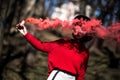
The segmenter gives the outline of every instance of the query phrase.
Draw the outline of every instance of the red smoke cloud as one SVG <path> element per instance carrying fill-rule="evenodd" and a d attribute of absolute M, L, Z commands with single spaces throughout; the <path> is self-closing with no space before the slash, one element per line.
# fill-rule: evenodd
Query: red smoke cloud
<path fill-rule="evenodd" d="M 89 35 L 91 35 L 91 34 L 95 36 L 98 36 L 100 38 L 104 38 L 102 39 L 106 38 L 110 38 L 115 40 L 120 43 L 120 23 L 111 24 L 113 25 L 107 27 L 107 28 L 103 26 L 100 20 L 94 19 L 89 20 L 91 21 L 86 21 L 82 19 L 78 20 L 79 19 L 73 19 L 72 21 L 68 21 L 68 20 L 63 21 L 57 18 L 52 20 L 51 20 L 48 18 L 47 18 L 43 20 L 42 18 L 38 19 L 32 18 L 29 18 L 25 19 L 25 22 L 29 22 L 28 23 L 37 25 L 36 29 L 41 30 L 48 29 L 48 28 L 52 29 L 50 28 L 54 29 L 59 27 L 63 27 L 62 28 L 64 31 L 68 29 L 72 29 L 71 30 L 75 27 L 79 27 L 78 26 L 80 27 L 75 29 L 81 29 L 76 31 L 80 32 L 79 31 L 81 30 L 84 31 Z M 77 26 L 76 24 L 77 22 Z M 79 26 L 80 25 L 82 26 Z"/>
<path fill-rule="evenodd" d="M 120 23 L 117 22 L 113 24 L 112 25 L 107 27 L 108 32 L 109 32 L 107 37 L 111 39 L 113 39 L 117 41 L 119 44 L 120 42 Z"/>

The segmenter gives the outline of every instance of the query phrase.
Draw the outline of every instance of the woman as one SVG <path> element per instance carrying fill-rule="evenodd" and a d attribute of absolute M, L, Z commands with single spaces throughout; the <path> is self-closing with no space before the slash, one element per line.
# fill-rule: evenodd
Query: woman
<path fill-rule="evenodd" d="M 40 40 L 39 40 L 29 33 L 26 28 L 22 22 L 17 25 L 17 29 L 23 36 L 24 34 L 25 39 L 30 43 L 31 43 L 31 45 L 38 49 L 38 50 L 46 52 L 48 55 L 48 64 L 49 68 L 48 75 L 49 75 L 47 80 L 83 80 L 84 78 L 85 73 L 86 71 L 89 55 L 89 51 L 86 49 L 84 44 L 88 41 L 92 39 L 92 37 L 87 35 L 84 31 L 80 30 L 82 31 L 78 33 L 75 32 L 77 31 L 74 27 L 73 30 L 73 39 L 71 39 L 65 38 L 50 42 L 43 42 Z M 91 20 L 87 17 L 82 15 L 79 15 L 75 17 L 75 19 L 79 19 L 84 18 L 82 19 L 89 21 L 87 20 Z M 74 24 L 77 25 L 77 24 L 78 23 Z M 81 27 L 83 26 L 81 25 L 80 25 Z M 22 28 L 19 27 L 24 27 Z"/>

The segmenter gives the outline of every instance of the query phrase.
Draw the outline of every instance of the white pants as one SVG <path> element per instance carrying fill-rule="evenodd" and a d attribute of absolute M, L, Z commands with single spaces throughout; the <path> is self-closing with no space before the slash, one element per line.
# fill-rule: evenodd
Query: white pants
<path fill-rule="evenodd" d="M 75 76 L 71 75 L 61 71 L 57 70 L 53 70 L 49 76 L 47 80 L 75 80 Z"/>

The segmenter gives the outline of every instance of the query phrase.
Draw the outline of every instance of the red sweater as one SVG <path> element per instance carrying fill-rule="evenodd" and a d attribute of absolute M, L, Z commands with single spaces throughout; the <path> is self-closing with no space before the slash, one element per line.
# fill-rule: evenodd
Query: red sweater
<path fill-rule="evenodd" d="M 48 73 L 50 74 L 52 70 L 57 68 L 58 69 L 66 71 L 71 73 L 77 75 L 77 80 L 84 80 L 84 76 L 86 71 L 88 59 L 89 57 L 89 53 L 88 51 L 84 46 L 77 43 L 74 40 L 70 39 L 66 39 L 66 38 L 50 42 L 42 42 L 33 36 L 29 33 L 28 32 L 25 36 L 25 38 L 26 38 L 28 42 L 30 42 L 33 46 L 41 51 L 43 51 L 47 53 L 48 53 L 48 61 L 49 71 Z"/>

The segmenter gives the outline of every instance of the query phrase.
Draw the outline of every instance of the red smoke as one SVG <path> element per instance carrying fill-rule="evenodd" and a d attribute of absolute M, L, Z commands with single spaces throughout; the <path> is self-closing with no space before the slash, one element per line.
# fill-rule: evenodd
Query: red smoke
<path fill-rule="evenodd" d="M 107 37 L 111 39 L 113 39 L 117 41 L 119 44 L 120 42 L 120 23 L 117 22 L 113 24 L 112 25 L 107 27 L 108 32 L 109 32 Z"/>
<path fill-rule="evenodd" d="M 95 36 L 98 36 L 100 38 L 110 38 L 115 40 L 120 43 L 120 23 L 112 24 L 112 25 L 107 27 L 107 28 L 103 26 L 100 20 L 94 19 L 89 20 L 91 21 L 86 21 L 82 19 L 78 20 L 79 19 L 73 19 L 72 21 L 68 21 L 68 20 L 63 21 L 57 18 L 52 20 L 51 20 L 48 18 L 47 18 L 43 20 L 42 18 L 38 19 L 32 18 L 28 18 L 24 21 L 26 22 L 37 25 L 37 28 L 36 29 L 40 30 L 49 29 L 47 28 L 54 29 L 59 27 L 63 27 L 62 28 L 64 31 L 68 29 L 72 29 L 71 30 L 75 27 L 78 27 L 78 25 L 83 25 L 81 26 L 83 27 L 79 26 L 80 27 L 75 29 L 81 29 L 76 31 L 80 32 L 79 31 L 81 30 L 84 31 L 89 35 L 91 35 L 91 34 Z M 77 26 L 76 24 L 77 22 Z"/>

